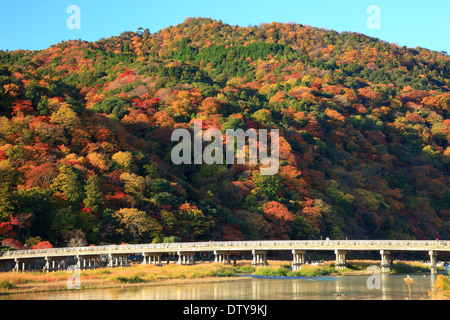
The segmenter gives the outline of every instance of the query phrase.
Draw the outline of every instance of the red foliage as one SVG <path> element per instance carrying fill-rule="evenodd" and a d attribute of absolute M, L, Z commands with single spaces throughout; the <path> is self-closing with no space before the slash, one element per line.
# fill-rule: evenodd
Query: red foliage
<path fill-rule="evenodd" d="M 157 98 L 153 98 L 147 94 L 146 95 L 142 95 L 140 98 L 136 98 L 132 100 L 132 106 L 141 110 L 147 113 L 148 114 L 153 114 L 155 113 L 157 108 L 161 101 L 161 99 Z"/>
<path fill-rule="evenodd" d="M 425 123 L 425 119 L 420 116 L 420 115 L 413 113 L 411 113 L 406 115 L 406 120 L 411 123 L 416 124 L 418 124 Z"/>
<path fill-rule="evenodd" d="M 92 208 L 86 207 L 85 207 L 81 209 L 81 212 L 87 212 L 92 214 L 93 212 Z"/>
<path fill-rule="evenodd" d="M 33 111 L 34 109 L 31 102 L 27 100 L 19 100 L 13 103 L 13 110 L 12 115 L 23 116 L 27 113 L 29 113 Z"/>
<path fill-rule="evenodd" d="M 288 221 L 294 221 L 295 219 L 295 215 L 291 212 L 288 210 L 286 206 L 276 201 L 271 201 L 266 204 L 263 210 L 266 215 L 272 219 Z"/>
<path fill-rule="evenodd" d="M 0 236 L 4 236 L 5 235 L 11 237 L 15 235 L 15 234 L 13 231 L 13 225 L 9 222 L 3 222 L 1 223 L 0 224 Z"/>
<path fill-rule="evenodd" d="M 55 165 L 51 163 L 45 163 L 38 166 L 33 166 L 25 173 L 25 177 L 26 181 L 25 186 L 27 188 L 31 188 L 38 187 L 46 189 L 49 188 L 52 181 L 57 175 L 57 170 Z"/>
<path fill-rule="evenodd" d="M 132 70 L 128 70 L 124 72 L 120 77 L 121 79 L 135 74 L 134 73 Z"/>
<path fill-rule="evenodd" d="M 53 245 L 48 241 L 40 241 L 39 243 L 32 247 L 32 249 L 42 249 L 53 248 Z"/>
<path fill-rule="evenodd" d="M 228 224 L 222 227 L 222 239 L 225 241 L 239 241 L 244 240 L 244 237 L 242 233 L 238 230 L 237 230 Z"/>
<path fill-rule="evenodd" d="M 7 238 L 2 241 L 2 246 L 7 247 L 8 247 L 19 250 L 23 249 L 23 244 L 19 241 L 11 238 Z"/>

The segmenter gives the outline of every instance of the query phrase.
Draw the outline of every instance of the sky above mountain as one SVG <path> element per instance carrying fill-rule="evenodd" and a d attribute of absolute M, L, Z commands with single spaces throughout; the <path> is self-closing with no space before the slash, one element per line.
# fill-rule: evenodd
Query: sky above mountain
<path fill-rule="evenodd" d="M 11 50 L 24 49 L 37 50 L 46 48 L 53 44 L 72 39 L 80 39 L 91 41 L 118 35 L 124 31 L 135 31 L 140 27 L 149 29 L 153 33 L 165 28 L 182 22 L 187 17 L 210 17 L 232 25 L 248 26 L 275 21 L 283 23 L 294 22 L 332 30 L 358 32 L 403 46 L 414 47 L 418 46 L 437 51 L 450 51 L 450 45 L 448 15 L 450 11 L 450 2 L 446 0 L 411 1 L 401 0 L 392 1 L 376 0 L 345 0 L 341 1 L 329 0 L 318 1 L 292 0 L 279 2 L 262 0 L 247 0 L 211 1 L 207 0 L 183 1 L 178 0 L 166 1 L 133 0 L 125 1 L 50 0 L 44 1 L 27 0 L 17 1 L 4 1 L 0 1 L 0 50 Z M 79 8 L 80 28 L 69 29 L 67 25 L 68 18 L 72 22 L 74 11 L 68 9 L 73 4 Z M 369 28 L 368 23 L 376 12 L 368 9 L 371 5 L 379 8 L 379 28 Z"/>

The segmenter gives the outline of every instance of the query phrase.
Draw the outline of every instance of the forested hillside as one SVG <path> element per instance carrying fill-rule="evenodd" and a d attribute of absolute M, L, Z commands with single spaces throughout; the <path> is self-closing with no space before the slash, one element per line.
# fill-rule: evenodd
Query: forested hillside
<path fill-rule="evenodd" d="M 240 27 L 205 18 L 188 18 L 185 22 L 153 34 L 147 28 L 94 42 L 66 41 L 41 51 L 0 52 L 0 238 L 5 248 L 33 247 L 173 241 L 265 239 L 357 239 L 433 239 L 450 237 L 450 90 L 450 58 L 446 53 L 402 47 L 356 33 L 341 33 L 295 24 L 262 24 L 258 26 Z M 197 120 L 203 121 L 203 129 L 272 128 L 280 130 L 280 171 L 274 176 L 259 175 L 259 165 L 174 165 L 171 160 L 171 132 L 177 128 L 191 128 Z"/>

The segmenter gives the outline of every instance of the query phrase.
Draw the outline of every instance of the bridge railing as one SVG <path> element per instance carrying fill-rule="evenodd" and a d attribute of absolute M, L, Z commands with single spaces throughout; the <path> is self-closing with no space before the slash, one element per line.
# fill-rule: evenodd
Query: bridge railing
<path fill-rule="evenodd" d="M 228 249 L 248 247 L 249 249 L 268 248 L 306 248 L 328 248 L 332 249 L 347 248 L 359 248 L 364 249 L 379 248 L 383 247 L 385 249 L 402 247 L 406 250 L 413 247 L 419 247 L 424 250 L 431 249 L 442 249 L 446 251 L 450 249 L 450 241 L 426 240 L 282 240 L 266 241 L 220 241 L 198 242 L 170 243 L 142 244 L 109 245 L 103 246 L 73 247 L 23 250 L 16 250 L 3 252 L 3 257 L 28 256 L 41 256 L 47 254 L 85 254 L 91 252 L 96 254 L 104 252 L 104 254 L 113 253 L 119 251 L 139 252 L 147 249 L 151 250 L 162 249 L 169 250 L 196 249 L 207 248 Z"/>

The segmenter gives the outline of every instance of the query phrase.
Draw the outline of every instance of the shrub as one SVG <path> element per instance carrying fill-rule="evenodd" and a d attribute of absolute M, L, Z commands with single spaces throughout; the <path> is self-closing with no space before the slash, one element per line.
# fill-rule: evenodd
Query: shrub
<path fill-rule="evenodd" d="M 287 269 L 282 267 L 273 268 L 269 268 L 265 267 L 267 268 L 261 268 L 257 269 L 255 273 L 256 275 L 265 276 L 286 276 L 288 275 L 288 271 Z"/>
<path fill-rule="evenodd" d="M 122 283 L 139 283 L 146 282 L 146 280 L 141 278 L 139 274 L 135 274 L 128 277 L 120 276 L 116 277 L 116 280 Z"/>
<path fill-rule="evenodd" d="M 2 280 L 4 281 L 0 281 L 0 288 L 3 289 L 13 289 L 17 286 L 16 285 L 6 280 Z"/>
<path fill-rule="evenodd" d="M 231 268 L 220 267 L 219 269 L 215 270 L 212 271 L 212 276 L 221 277 L 232 277 L 236 276 L 236 275 L 235 271 Z"/>
<path fill-rule="evenodd" d="M 429 267 L 421 266 L 414 266 L 404 263 L 399 262 L 394 264 L 393 263 L 392 270 L 391 268 L 392 273 L 399 273 L 404 274 L 418 272 L 427 272 L 429 271 Z"/>

